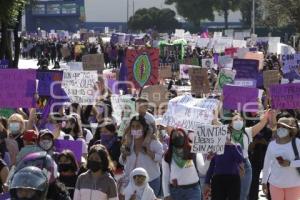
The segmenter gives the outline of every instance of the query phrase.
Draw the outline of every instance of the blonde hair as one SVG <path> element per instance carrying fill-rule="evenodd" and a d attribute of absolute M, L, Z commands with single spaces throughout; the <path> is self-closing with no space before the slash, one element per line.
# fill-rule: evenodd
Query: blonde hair
<path fill-rule="evenodd" d="M 20 131 L 22 134 L 25 130 L 25 122 L 23 116 L 19 114 L 15 113 L 14 114 L 10 116 L 8 120 L 8 124 L 10 124 L 12 122 L 19 122 L 20 124 Z"/>

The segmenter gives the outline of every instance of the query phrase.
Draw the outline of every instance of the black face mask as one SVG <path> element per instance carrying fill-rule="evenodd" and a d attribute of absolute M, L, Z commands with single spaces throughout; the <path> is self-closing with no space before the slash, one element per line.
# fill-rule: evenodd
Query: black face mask
<path fill-rule="evenodd" d="M 91 170 L 92 172 L 96 172 L 103 169 L 102 163 L 101 162 L 88 160 L 87 164 L 87 168 Z"/>
<path fill-rule="evenodd" d="M 182 136 L 178 136 L 172 139 L 172 144 L 177 148 L 183 147 L 184 145 L 185 138 Z"/>
<path fill-rule="evenodd" d="M 66 164 L 65 163 L 63 164 L 59 164 L 58 167 L 58 171 L 61 172 L 65 172 L 71 170 L 72 171 L 76 171 L 75 167 L 70 163 Z"/>
<path fill-rule="evenodd" d="M 71 134 L 70 133 L 72 130 L 72 128 L 65 128 L 61 130 L 67 134 Z"/>

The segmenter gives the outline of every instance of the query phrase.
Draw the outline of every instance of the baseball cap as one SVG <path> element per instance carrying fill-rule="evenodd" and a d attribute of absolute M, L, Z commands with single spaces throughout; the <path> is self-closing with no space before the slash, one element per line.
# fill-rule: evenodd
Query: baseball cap
<path fill-rule="evenodd" d="M 37 141 L 38 135 L 36 131 L 32 130 L 28 130 L 24 132 L 22 136 L 22 139 L 26 141 L 33 142 Z"/>

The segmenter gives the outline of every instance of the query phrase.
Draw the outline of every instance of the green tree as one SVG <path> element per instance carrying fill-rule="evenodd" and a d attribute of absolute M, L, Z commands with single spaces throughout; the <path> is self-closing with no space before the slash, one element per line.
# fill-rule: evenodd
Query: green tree
<path fill-rule="evenodd" d="M 228 21 L 229 11 L 235 11 L 239 9 L 240 7 L 241 0 L 214 0 L 214 7 L 215 11 L 219 12 L 219 14 L 224 15 L 225 30 L 226 29 L 228 29 Z"/>
<path fill-rule="evenodd" d="M 19 28 L 21 23 L 22 14 L 26 4 L 27 4 L 29 0 L 0 0 L 0 23 L 1 35 L 2 35 L 0 43 L 0 59 L 1 59 L 5 58 L 9 60 L 10 66 L 17 67 L 18 65 L 20 50 L 20 45 L 21 39 L 18 35 Z M 11 33 L 10 29 L 11 30 L 13 31 L 14 39 L 14 58 L 13 58 L 11 42 L 12 38 L 10 33 Z"/>
<path fill-rule="evenodd" d="M 201 21 L 207 19 L 212 21 L 214 18 L 213 10 L 214 2 L 211 0 L 165 0 L 166 4 L 171 4 L 175 3 L 176 8 L 178 13 L 196 26 L 199 26 Z"/>
<path fill-rule="evenodd" d="M 157 31 L 161 32 L 165 32 L 172 31 L 179 26 L 179 22 L 175 19 L 176 13 L 170 9 L 160 9 L 153 7 L 154 8 L 146 9 L 141 9 L 137 10 L 133 16 L 129 19 L 128 25 L 131 30 L 136 31 L 144 31 L 151 28 L 155 28 Z"/>
<path fill-rule="evenodd" d="M 252 0 L 241 0 L 240 6 L 240 10 L 242 15 L 242 19 L 241 21 L 245 29 L 246 28 L 250 28 L 252 23 L 252 2 L 253 4 Z M 264 26 L 263 19 L 265 14 L 264 3 L 265 0 L 255 0 L 255 22 L 257 26 L 261 26 L 260 25 Z"/>
<path fill-rule="evenodd" d="M 299 9 L 300 11 L 300 1 L 298 0 L 266 0 L 264 5 L 266 14 L 265 20 L 264 21 L 265 25 L 272 27 L 280 27 L 288 25 L 294 25 L 298 32 L 300 32 L 300 14 Z"/>

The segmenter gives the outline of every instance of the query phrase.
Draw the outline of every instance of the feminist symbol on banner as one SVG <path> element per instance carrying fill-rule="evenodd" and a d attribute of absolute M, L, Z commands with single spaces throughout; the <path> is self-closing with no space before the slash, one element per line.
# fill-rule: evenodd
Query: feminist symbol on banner
<path fill-rule="evenodd" d="M 147 55 L 140 55 L 136 60 L 134 64 L 134 70 L 133 68 L 134 76 L 135 80 L 137 81 L 141 88 L 142 87 L 143 87 L 149 79 L 151 74 L 151 64 Z"/>

